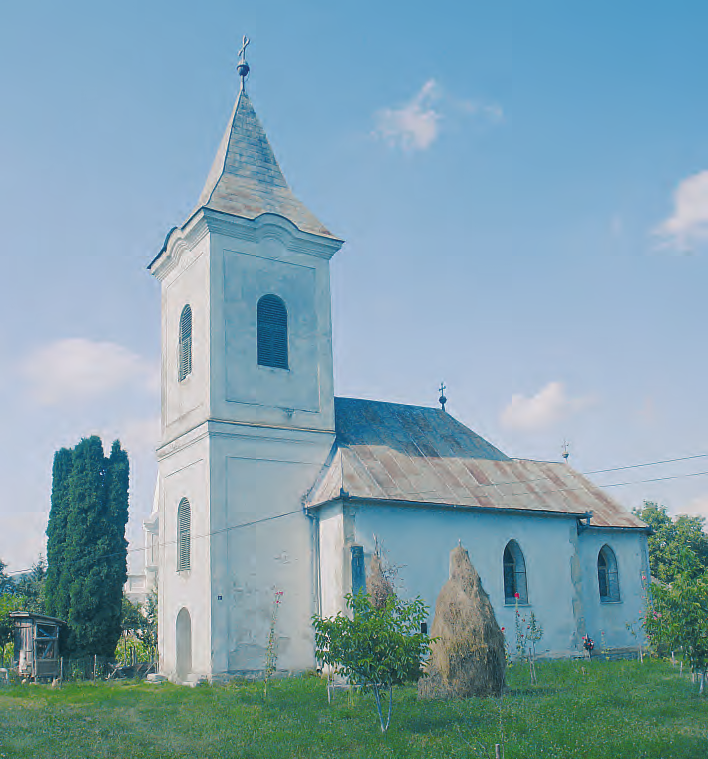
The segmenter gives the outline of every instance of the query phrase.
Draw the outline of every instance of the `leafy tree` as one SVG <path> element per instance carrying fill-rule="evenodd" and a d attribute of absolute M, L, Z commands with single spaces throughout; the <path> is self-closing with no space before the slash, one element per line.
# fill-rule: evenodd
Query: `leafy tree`
<path fill-rule="evenodd" d="M 127 577 L 125 527 L 128 517 L 128 490 L 129 468 L 127 455 L 118 441 L 113 444 L 110 457 L 105 457 L 100 438 L 95 436 L 81 440 L 73 450 L 63 449 L 55 455 L 53 474 L 52 507 L 48 529 L 48 552 L 47 607 L 50 613 L 67 621 L 68 629 L 66 648 L 68 655 L 79 656 L 89 654 L 112 656 L 121 633 L 122 589 Z"/>
<path fill-rule="evenodd" d="M 39 613 L 45 613 L 45 588 L 47 568 L 46 563 L 43 556 L 40 556 L 30 570 L 30 571 L 20 576 L 15 583 L 15 593 L 23 599 L 23 610 Z"/>
<path fill-rule="evenodd" d="M 681 563 L 680 556 L 686 548 L 697 558 L 689 571 L 698 576 L 708 570 L 708 536 L 704 531 L 704 517 L 681 515 L 674 520 L 667 513 L 666 508 L 653 502 L 645 501 L 641 509 L 635 509 L 634 513 L 646 522 L 654 532 L 648 538 L 651 575 L 665 583 L 672 583 L 677 576 L 688 570 Z"/>
<path fill-rule="evenodd" d="M 116 651 L 116 656 L 120 655 L 122 645 L 122 656 L 127 659 L 127 646 L 134 648 L 140 661 L 154 661 L 157 648 L 157 593 L 153 591 L 148 594 L 145 604 L 134 603 L 124 596 L 122 603 L 121 625 L 123 640 Z"/>
<path fill-rule="evenodd" d="M 6 574 L 5 570 L 7 566 L 0 558 L 0 595 L 14 592 L 14 584 L 12 578 Z"/>
<path fill-rule="evenodd" d="M 23 602 L 23 598 L 14 594 L 5 593 L 0 596 L 0 649 L 4 649 L 5 645 L 13 641 L 14 622 L 9 616 L 12 611 L 24 610 Z"/>
<path fill-rule="evenodd" d="M 157 591 L 153 591 L 148 594 L 146 601 L 141 610 L 143 618 L 143 623 L 140 629 L 136 630 L 136 636 L 154 659 L 156 653 L 158 644 L 158 600 Z"/>
<path fill-rule="evenodd" d="M 44 613 L 44 580 L 46 572 L 46 565 L 41 555 L 29 572 L 22 575 L 15 581 L 4 572 L 6 565 L 0 559 L 0 651 L 13 640 L 14 621 L 9 616 L 12 611 L 34 611 L 40 613 Z"/>
<path fill-rule="evenodd" d="M 652 598 L 648 608 L 645 620 L 645 627 L 651 641 L 657 647 L 662 646 L 671 651 L 682 649 L 694 672 L 701 672 L 700 692 L 703 692 L 708 668 L 708 572 L 697 574 L 700 566 L 694 554 L 688 549 L 684 549 L 678 559 L 678 570 L 671 585 L 655 584 L 652 589 Z"/>
<path fill-rule="evenodd" d="M 142 628 L 145 621 L 141 608 L 141 604 L 132 602 L 124 595 L 122 599 L 121 612 L 121 629 L 123 633 L 134 632 Z"/>
<path fill-rule="evenodd" d="M 360 592 L 355 597 L 349 593 L 346 597 L 347 608 L 352 611 L 352 618 L 340 613 L 330 618 L 313 617 L 317 659 L 348 679 L 351 683 L 373 691 L 382 732 L 387 730 L 391 720 L 394 686 L 421 677 L 423 661 L 429 650 L 430 637 L 420 631 L 421 622 L 427 618 L 428 611 L 420 597 L 408 603 L 391 595 L 380 608 L 375 607 L 368 595 Z M 387 690 L 389 696 L 387 720 L 382 715 L 381 694 Z"/>

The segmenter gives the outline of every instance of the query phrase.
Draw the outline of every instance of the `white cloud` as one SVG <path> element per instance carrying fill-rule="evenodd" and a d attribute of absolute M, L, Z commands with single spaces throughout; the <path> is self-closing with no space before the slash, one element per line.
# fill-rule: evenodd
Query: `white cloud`
<path fill-rule="evenodd" d="M 501 422 L 507 427 L 522 430 L 537 430 L 550 427 L 590 404 L 591 398 L 571 398 L 567 396 L 563 383 L 558 381 L 551 381 L 534 395 L 529 397 L 519 394 L 512 395 L 511 401 L 501 414 Z"/>
<path fill-rule="evenodd" d="M 44 405 L 52 405 L 64 402 L 95 399 L 117 388 L 130 385 L 153 391 L 159 384 L 157 367 L 120 345 L 109 342 L 98 342 L 80 338 L 68 338 L 59 340 L 36 349 L 21 363 L 20 372 L 29 383 L 28 389 L 33 398 Z"/>
<path fill-rule="evenodd" d="M 99 428 L 90 433 L 99 435 L 105 441 L 120 440 L 123 447 L 132 457 L 146 454 L 153 455 L 160 438 L 160 416 L 153 417 L 128 419 L 108 429 L 104 428 Z"/>
<path fill-rule="evenodd" d="M 399 108 L 383 109 L 377 115 L 377 133 L 392 144 L 399 146 L 406 150 L 423 150 L 428 148 L 438 136 L 441 114 L 432 107 L 432 103 L 439 98 L 438 87 L 434 79 L 429 79 L 423 86 L 417 95 L 407 104 Z"/>
<path fill-rule="evenodd" d="M 654 234 L 663 239 L 664 245 L 681 251 L 689 251 L 695 246 L 708 241 L 708 171 L 702 171 L 687 178 L 680 183 L 674 193 L 674 213 L 654 230 Z"/>
<path fill-rule="evenodd" d="M 444 92 L 435 79 L 429 79 L 409 102 L 399 107 L 382 109 L 375 116 L 376 124 L 375 134 L 389 142 L 392 146 L 399 147 L 406 151 L 426 150 L 439 138 L 441 121 L 449 115 L 453 116 L 462 114 L 493 124 L 504 121 L 504 111 L 498 104 L 469 100 L 460 100 Z"/>

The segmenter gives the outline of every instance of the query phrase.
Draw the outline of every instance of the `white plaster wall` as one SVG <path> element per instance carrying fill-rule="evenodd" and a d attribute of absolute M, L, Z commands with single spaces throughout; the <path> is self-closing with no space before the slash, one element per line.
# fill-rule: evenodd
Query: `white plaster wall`
<path fill-rule="evenodd" d="M 232 428 L 228 434 L 212 433 L 211 507 L 212 527 L 212 626 L 214 673 L 239 673 L 263 670 L 275 591 L 283 591 L 277 622 L 279 669 L 302 670 L 314 666 L 314 647 L 311 618 L 315 611 L 313 568 L 314 522 L 303 513 L 302 500 L 325 463 L 333 442 L 332 433 L 311 433 L 255 428 Z"/>
<path fill-rule="evenodd" d="M 628 530 L 606 530 L 592 528 L 581 532 L 579 539 L 579 549 L 583 572 L 583 590 L 587 632 L 594 641 L 598 651 L 604 644 L 611 648 L 636 645 L 645 640 L 642 634 L 636 639 L 626 627 L 627 622 L 632 624 L 636 632 L 641 633 L 640 616 L 643 612 L 650 579 L 646 551 L 646 535 Z M 620 595 L 620 602 L 604 602 L 600 601 L 597 565 L 599 551 L 605 545 L 609 545 L 617 558 Z"/>
<path fill-rule="evenodd" d="M 211 418 L 277 426 L 333 431 L 334 417 L 329 259 L 340 245 L 300 232 L 284 218 L 266 214 L 253 221 L 238 220 L 238 224 L 223 220 L 211 235 L 212 339 L 211 396 Z M 271 293 L 283 298 L 288 312 L 289 370 L 258 366 L 256 349 L 256 305 L 261 296 Z"/>
<path fill-rule="evenodd" d="M 341 503 L 336 503 L 323 507 L 318 513 L 319 529 L 319 562 L 321 567 L 319 580 L 320 592 L 319 604 L 321 616 L 326 617 L 334 616 L 345 608 L 344 595 L 352 589 L 345 587 L 344 580 L 343 565 L 346 560 L 345 540 L 342 507 Z"/>
<path fill-rule="evenodd" d="M 209 602 L 210 570 L 209 512 L 208 489 L 209 450 L 207 437 L 197 431 L 173 444 L 159 462 L 160 478 L 160 544 L 159 598 L 160 664 L 161 672 L 172 678 L 176 677 L 176 619 L 181 608 L 188 608 L 192 623 L 192 669 L 195 674 L 206 676 L 211 674 L 211 611 Z M 177 509 L 182 497 L 190 501 L 191 522 L 190 569 L 177 572 Z"/>
<path fill-rule="evenodd" d="M 429 622 L 432 623 L 435 602 L 442 587 L 449 577 L 449 553 L 461 541 L 469 553 L 493 605 L 500 625 L 504 627 L 512 650 L 515 643 L 515 607 L 505 604 L 503 584 L 503 551 L 509 540 L 515 539 L 523 551 L 527 569 L 528 605 L 519 608 L 527 618 L 532 610 L 544 628 L 544 636 L 538 646 L 539 654 L 561 655 L 580 650 L 583 620 L 590 617 L 589 627 L 594 623 L 593 610 L 584 611 L 592 581 L 587 552 L 587 536 L 581 553 L 577 550 L 574 539 L 577 535 L 575 520 L 560 517 L 388 506 L 359 505 L 350 507 L 354 512 L 353 540 L 346 540 L 343 548 L 345 561 L 352 541 L 364 547 L 368 567 L 376 536 L 383 547 L 390 563 L 398 566 L 402 595 L 409 597 L 420 595 L 431 608 Z M 612 636 L 609 641 L 614 647 L 635 645 L 635 641 L 624 627 L 625 622 L 637 617 L 641 602 L 636 593 L 636 586 L 627 585 L 627 596 L 615 609 L 597 608 Z M 635 572 L 643 538 L 642 534 L 626 533 L 619 540 L 618 559 L 622 576 Z M 323 592 L 329 575 L 337 572 L 337 561 L 322 552 L 323 561 L 321 571 Z M 582 577 L 576 575 L 579 566 Z"/>
<path fill-rule="evenodd" d="M 210 303 L 208 241 L 203 237 L 195 246 L 184 253 L 176 266 L 162 282 L 162 432 L 163 442 L 174 439 L 207 418 L 209 403 L 209 357 Z M 179 324 L 182 311 L 186 304 L 191 306 L 193 323 L 192 328 L 192 371 L 181 383 L 178 378 L 179 360 Z"/>

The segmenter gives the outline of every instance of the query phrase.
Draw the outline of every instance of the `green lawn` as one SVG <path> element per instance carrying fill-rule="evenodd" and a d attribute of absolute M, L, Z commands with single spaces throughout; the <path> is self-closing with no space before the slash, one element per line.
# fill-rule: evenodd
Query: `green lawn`
<path fill-rule="evenodd" d="M 528 759 L 581 757 L 585 759 L 708 758 L 708 698 L 699 697 L 687 676 L 679 677 L 678 669 L 653 660 L 647 663 L 594 661 L 590 663 L 560 662 L 538 665 L 539 686 L 530 686 L 527 671 L 516 667 L 509 672 L 510 689 L 503 698 L 442 702 L 418 702 L 413 687 L 397 690 L 391 728 L 386 736 L 381 736 L 371 697 L 338 692 L 332 705 L 328 705 L 325 684 L 317 677 L 293 678 L 272 683 L 268 703 L 263 702 L 262 685 L 252 684 L 190 688 L 136 683 L 66 685 L 59 691 L 39 684 L 0 687 L 0 758 L 125 757 L 129 759 L 171 757 L 268 757 L 362 757 L 494 757 L 494 744 L 506 739 L 506 759 Z"/>

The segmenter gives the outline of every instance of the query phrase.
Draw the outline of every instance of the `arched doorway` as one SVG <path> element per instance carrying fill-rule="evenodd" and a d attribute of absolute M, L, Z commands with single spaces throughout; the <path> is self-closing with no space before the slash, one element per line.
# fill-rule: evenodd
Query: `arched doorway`
<path fill-rule="evenodd" d="M 177 677 L 184 682 L 192 670 L 192 643 L 191 618 L 187 608 L 182 608 L 177 616 L 176 625 L 176 661 Z"/>

